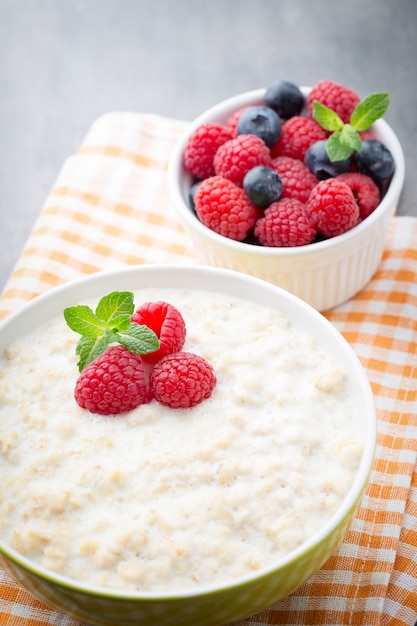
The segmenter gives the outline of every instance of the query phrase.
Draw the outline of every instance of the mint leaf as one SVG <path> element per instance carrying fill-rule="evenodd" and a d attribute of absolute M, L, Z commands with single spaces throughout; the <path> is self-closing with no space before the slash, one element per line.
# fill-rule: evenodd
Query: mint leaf
<path fill-rule="evenodd" d="M 361 147 L 361 139 L 359 132 L 366 130 L 378 119 L 383 116 L 389 106 L 390 96 L 388 93 L 375 93 L 369 95 L 357 105 L 350 118 L 350 124 L 345 124 L 336 112 L 317 101 L 313 101 L 313 117 L 324 129 L 332 133 L 326 141 L 326 149 L 330 162 L 347 159 L 354 151 L 360 151 Z"/>
<path fill-rule="evenodd" d="M 347 159 L 355 151 L 360 151 L 361 147 L 361 138 L 357 131 L 349 124 L 344 124 L 341 130 L 333 133 L 326 141 L 326 150 L 330 161 L 333 162 Z"/>
<path fill-rule="evenodd" d="M 117 332 L 115 335 L 118 341 L 131 352 L 135 354 L 145 354 L 153 352 L 159 349 L 160 345 L 157 335 L 149 328 L 145 325 L 140 325 L 136 323 L 131 323 L 127 330 L 123 332 Z"/>
<path fill-rule="evenodd" d="M 326 149 L 330 162 L 341 161 L 347 159 L 352 153 L 352 148 L 348 145 L 345 144 L 341 138 L 342 134 L 341 131 L 333 133 L 327 140 L 326 143 Z"/>
<path fill-rule="evenodd" d="M 362 131 L 366 130 L 378 119 L 384 115 L 389 105 L 390 99 L 390 95 L 387 93 L 375 93 L 369 95 L 357 105 L 351 116 L 350 121 L 351 125 L 358 131 Z"/>
<path fill-rule="evenodd" d="M 88 364 L 105 351 L 112 339 L 112 335 L 105 333 L 96 338 L 83 336 L 78 342 L 76 348 L 76 354 L 79 356 L 78 367 L 80 373 Z"/>
<path fill-rule="evenodd" d="M 134 311 L 133 292 L 119 292 L 115 291 L 103 297 L 99 302 L 96 309 L 96 315 L 106 323 L 107 328 L 122 330 L 129 327 L 130 319 Z"/>
<path fill-rule="evenodd" d="M 342 129 L 344 124 L 338 114 L 329 108 L 322 104 L 317 101 L 313 101 L 313 116 L 316 121 L 321 125 L 323 129 L 330 131 L 337 131 Z"/>
<path fill-rule="evenodd" d="M 81 305 L 65 308 L 63 314 L 68 326 L 75 332 L 81 335 L 76 347 L 76 353 L 79 358 L 78 367 L 80 372 L 92 361 L 98 356 L 103 353 L 110 344 L 118 342 L 134 354 L 146 354 L 158 350 L 160 346 L 157 335 L 147 326 L 130 322 L 135 309 L 134 302 L 134 293 L 125 291 L 121 292 L 115 291 L 101 298 L 94 313 L 89 306 Z"/>
<path fill-rule="evenodd" d="M 356 151 L 360 151 L 361 147 L 361 140 L 360 136 L 356 130 L 349 124 L 345 124 L 343 128 L 340 132 L 340 142 L 350 148 L 351 152 Z"/>
<path fill-rule="evenodd" d="M 79 305 L 77 306 L 71 307 L 64 309 L 64 315 L 67 325 L 74 331 L 85 336 L 94 338 L 100 336 L 106 328 L 106 324 L 98 317 L 93 312 L 90 307 L 83 305 Z"/>

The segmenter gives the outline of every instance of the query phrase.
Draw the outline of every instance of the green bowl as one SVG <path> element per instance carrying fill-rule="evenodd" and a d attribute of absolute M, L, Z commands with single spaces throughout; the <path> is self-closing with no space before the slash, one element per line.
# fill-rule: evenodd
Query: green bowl
<path fill-rule="evenodd" d="M 354 352 L 335 327 L 309 305 L 287 291 L 254 277 L 224 269 L 175 265 L 167 266 L 153 265 L 127 268 L 95 274 L 66 284 L 50 291 L 32 301 L 0 325 L 0 356 L 10 343 L 37 325 L 61 313 L 63 308 L 86 299 L 96 298 L 115 290 L 136 290 L 142 287 L 163 287 L 186 288 L 219 292 L 278 308 L 298 327 L 315 336 L 320 346 L 332 355 L 345 370 L 354 396 L 355 409 L 361 414 L 363 445 L 363 452 L 353 484 L 338 510 L 322 528 L 297 549 L 278 561 L 244 577 L 194 589 L 175 592 L 122 592 L 97 587 L 66 578 L 33 563 L 0 540 L 0 563 L 15 581 L 35 596 L 56 610 L 100 626 L 137 626 L 141 625 L 176 626 L 220 626 L 246 617 L 266 608 L 294 591 L 321 567 L 334 551 L 345 535 L 359 506 L 368 481 L 374 457 L 376 438 L 376 415 L 372 392 L 364 370 Z"/>

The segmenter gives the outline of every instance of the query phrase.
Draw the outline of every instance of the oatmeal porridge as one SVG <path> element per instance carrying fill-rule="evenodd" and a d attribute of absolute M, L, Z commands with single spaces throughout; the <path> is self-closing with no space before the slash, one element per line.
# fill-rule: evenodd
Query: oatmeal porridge
<path fill-rule="evenodd" d="M 191 290 L 147 288 L 135 294 L 135 305 L 151 300 L 165 300 L 180 309 L 188 328 L 184 349 L 205 357 L 216 370 L 217 384 L 210 398 L 191 409 L 168 409 L 154 400 L 126 414 L 108 417 L 91 414 L 77 406 L 73 395 L 77 372 L 75 349 L 79 337 L 67 327 L 61 315 L 8 347 L 2 363 L 0 378 L 0 535 L 8 544 L 36 563 L 68 577 L 112 589 L 157 591 L 183 589 L 232 579 L 266 566 L 292 551 L 319 530 L 338 508 L 353 482 L 362 449 L 353 402 L 344 374 L 330 356 L 321 351 L 310 336 L 295 329 L 279 311 L 233 297 Z"/>

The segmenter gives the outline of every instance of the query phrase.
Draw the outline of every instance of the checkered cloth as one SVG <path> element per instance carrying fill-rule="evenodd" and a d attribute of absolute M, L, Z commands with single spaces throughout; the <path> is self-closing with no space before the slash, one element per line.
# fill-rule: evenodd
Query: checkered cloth
<path fill-rule="evenodd" d="M 375 277 L 355 298 L 325 315 L 348 340 L 364 365 L 375 395 L 379 422 L 376 460 L 364 501 L 344 541 L 320 571 L 289 597 L 248 619 L 238 622 L 233 626 L 294 625 L 353 625 L 411 626 L 417 619 L 417 223 L 414 218 L 396 217 L 391 222 L 386 251 Z M 28 300 L 58 284 L 90 273 L 131 264 L 152 263 L 197 262 L 192 244 L 170 210 L 166 181 L 167 160 L 174 144 L 188 124 L 159 116 L 130 113 L 110 113 L 98 119 L 92 126 L 78 152 L 65 163 L 38 219 L 0 300 L 0 320 Z M 19 587 L 0 569 L 0 625 L 5 626 L 82 626 L 79 621 L 51 610 Z"/>

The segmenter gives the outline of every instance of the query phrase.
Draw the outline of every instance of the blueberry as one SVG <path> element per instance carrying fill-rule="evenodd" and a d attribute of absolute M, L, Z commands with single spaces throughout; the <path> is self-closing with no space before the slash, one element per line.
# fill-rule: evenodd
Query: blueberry
<path fill-rule="evenodd" d="M 389 149 L 380 141 L 376 139 L 367 139 L 362 141 L 361 150 L 354 153 L 354 162 L 359 172 L 367 175 L 372 178 L 375 182 L 379 183 L 391 178 L 395 169 L 395 164 L 394 159 Z"/>
<path fill-rule="evenodd" d="M 281 132 L 282 122 L 279 116 L 273 109 L 262 105 L 249 107 L 243 111 L 238 121 L 237 130 L 237 134 L 254 134 L 261 138 L 268 147 L 274 146 L 280 137 Z"/>
<path fill-rule="evenodd" d="M 305 103 L 305 99 L 303 94 L 298 86 L 290 81 L 280 80 L 270 85 L 266 90 L 264 97 L 265 104 L 275 110 L 282 119 L 288 119 L 294 116 L 298 116 L 301 112 Z"/>
<path fill-rule="evenodd" d="M 326 140 L 321 140 L 312 144 L 305 154 L 305 163 L 308 168 L 319 180 L 323 180 L 329 178 L 337 176 L 339 174 L 350 171 L 351 167 L 351 160 L 349 156 L 346 160 L 336 161 L 330 161 L 326 149 Z"/>
<path fill-rule="evenodd" d="M 196 213 L 194 199 L 195 194 L 202 181 L 203 180 L 196 180 L 192 185 L 189 190 L 188 195 L 189 203 L 190 207 L 194 213 Z"/>
<path fill-rule="evenodd" d="M 246 244 L 253 245 L 262 246 L 258 239 L 255 235 L 254 233 L 254 229 L 252 227 L 248 233 L 244 240 L 241 242 Z"/>
<path fill-rule="evenodd" d="M 261 209 L 265 209 L 272 203 L 277 201 L 281 198 L 283 189 L 282 182 L 276 171 L 271 168 L 264 166 L 255 166 L 246 173 L 243 182 L 243 187 L 249 200 L 257 207 Z"/>

